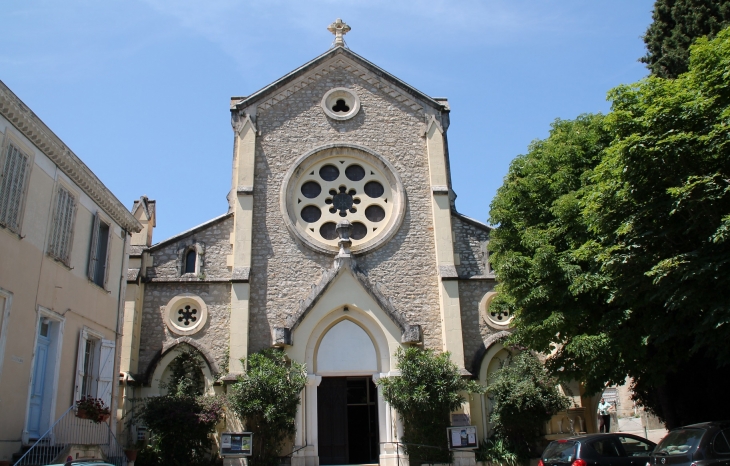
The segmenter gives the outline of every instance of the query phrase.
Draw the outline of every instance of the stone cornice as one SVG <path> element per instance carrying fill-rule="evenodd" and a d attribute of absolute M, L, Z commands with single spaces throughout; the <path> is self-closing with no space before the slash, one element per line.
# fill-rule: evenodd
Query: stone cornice
<path fill-rule="evenodd" d="M 0 80 L 0 113 L 19 131 L 50 159 L 115 222 L 128 232 L 139 232 L 142 227 L 130 212 L 74 153 Z"/>

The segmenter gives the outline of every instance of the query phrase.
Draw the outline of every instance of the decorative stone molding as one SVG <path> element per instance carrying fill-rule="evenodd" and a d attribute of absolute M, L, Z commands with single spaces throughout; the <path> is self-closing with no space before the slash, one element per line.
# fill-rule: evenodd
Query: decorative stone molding
<path fill-rule="evenodd" d="M 238 194 L 254 195 L 253 194 L 254 190 L 254 186 L 238 186 L 236 190 Z"/>
<path fill-rule="evenodd" d="M 340 87 L 332 89 L 324 95 L 321 102 L 321 106 L 325 114 L 332 119 L 339 121 L 344 121 L 353 118 L 360 111 L 360 100 L 356 93 L 350 89 Z"/>
<path fill-rule="evenodd" d="M 292 345 L 291 331 L 289 328 L 281 327 L 274 327 L 273 332 L 273 346 L 277 347 L 290 346 Z"/>
<path fill-rule="evenodd" d="M 474 356 L 471 366 L 471 371 L 474 377 L 478 377 L 484 357 L 490 347 L 506 338 L 511 334 L 507 331 L 501 331 L 490 335 L 484 340 Z"/>
<path fill-rule="evenodd" d="M 236 283 L 244 283 L 249 282 L 250 278 L 250 274 L 251 270 L 250 267 L 234 267 L 232 275 L 231 282 Z"/>
<path fill-rule="evenodd" d="M 440 111 L 448 111 L 448 105 L 430 97 L 348 49 L 344 47 L 335 47 L 273 83 L 251 95 L 231 103 L 231 110 L 235 112 L 255 106 L 265 110 L 276 104 L 296 92 L 313 84 L 337 69 L 344 69 L 356 75 L 371 85 L 417 112 L 423 112 L 425 106 L 432 107 Z"/>
<path fill-rule="evenodd" d="M 449 193 L 449 188 L 446 186 L 432 186 L 432 193 L 435 194 L 443 194 L 448 195 Z"/>
<path fill-rule="evenodd" d="M 438 268 L 439 276 L 443 279 L 458 279 L 459 277 L 455 265 L 446 265 L 444 266 L 439 266 Z"/>
<path fill-rule="evenodd" d="M 55 164 L 116 223 L 129 232 L 141 232 L 142 226 L 131 213 L 78 157 L 4 84 L 0 80 L 0 113 L 6 118 L 26 137 Z"/>
<path fill-rule="evenodd" d="M 398 230 L 404 217 L 406 198 L 402 183 L 393 166 L 382 156 L 367 148 L 353 144 L 333 143 L 309 151 L 296 160 L 285 175 L 280 194 L 280 207 L 286 227 L 295 237 L 314 250 L 323 253 L 337 253 L 339 249 L 335 228 L 338 221 L 346 218 L 354 226 L 351 249 L 353 254 L 361 254 L 375 249 L 386 243 Z"/>
<path fill-rule="evenodd" d="M 188 345 L 198 351 L 204 359 L 212 374 L 220 374 L 220 369 L 213 356 L 206 348 L 195 340 L 187 336 L 183 336 L 171 341 L 167 341 L 157 353 L 147 367 L 144 377 L 137 376 L 137 385 L 144 385 L 149 384 L 155 370 L 160 361 L 166 354 L 182 345 Z"/>
<path fill-rule="evenodd" d="M 410 324 L 402 313 L 398 312 L 388 298 L 383 295 L 376 285 L 372 284 L 356 265 L 352 257 L 336 258 L 333 268 L 325 271 L 321 279 L 312 289 L 308 296 L 299 302 L 299 307 L 289 312 L 284 327 L 275 328 L 274 339 L 274 345 L 291 345 L 291 333 L 300 324 L 339 275 L 346 273 L 351 273 L 401 331 L 401 342 L 407 344 L 421 344 L 423 336 L 420 325 Z"/>
<path fill-rule="evenodd" d="M 167 305 L 163 307 L 163 315 L 168 329 L 173 333 L 179 335 L 191 335 L 199 332 L 204 326 L 207 320 L 208 314 L 207 306 L 203 300 L 198 296 L 191 293 L 183 293 L 172 298 Z"/>

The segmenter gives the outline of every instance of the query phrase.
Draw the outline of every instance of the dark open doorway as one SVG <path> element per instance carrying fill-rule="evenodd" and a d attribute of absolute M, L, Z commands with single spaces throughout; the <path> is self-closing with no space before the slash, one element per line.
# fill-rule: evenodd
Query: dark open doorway
<path fill-rule="evenodd" d="M 370 377 L 324 377 L 318 388 L 318 415 L 319 461 L 320 465 L 365 464 L 378 463 L 379 446 L 377 400 L 377 388 Z"/>

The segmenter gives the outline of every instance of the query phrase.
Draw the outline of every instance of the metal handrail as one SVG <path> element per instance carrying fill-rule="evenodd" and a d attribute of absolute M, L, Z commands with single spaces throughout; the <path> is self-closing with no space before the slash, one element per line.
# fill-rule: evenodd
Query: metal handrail
<path fill-rule="evenodd" d="M 118 466 L 127 466 L 127 460 L 123 449 L 113 434 L 109 425 L 105 422 L 97 423 L 91 420 L 76 417 L 74 410 L 75 406 L 71 405 L 63 414 L 14 464 L 14 466 L 22 466 L 41 465 L 51 463 L 67 446 L 75 444 L 82 445 L 99 445 L 107 461 Z"/>

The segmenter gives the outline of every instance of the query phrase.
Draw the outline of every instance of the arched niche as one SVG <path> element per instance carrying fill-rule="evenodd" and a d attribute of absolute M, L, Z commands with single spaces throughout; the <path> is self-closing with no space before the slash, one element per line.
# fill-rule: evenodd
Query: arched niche
<path fill-rule="evenodd" d="M 319 375 L 350 373 L 369 374 L 378 372 L 378 357 L 376 349 L 371 337 L 361 326 L 349 319 L 342 319 L 329 328 L 321 339 L 317 348 L 315 360 L 315 370 Z"/>
<path fill-rule="evenodd" d="M 164 382 L 169 375 L 169 366 L 176 357 L 181 354 L 181 350 L 185 347 L 198 351 L 194 346 L 181 343 L 171 348 L 165 352 L 159 360 L 156 365 L 150 381 L 149 393 L 145 393 L 145 396 L 153 396 L 162 395 L 167 392 L 160 386 L 160 382 Z M 214 394 L 213 386 L 215 379 L 207 361 L 201 353 L 200 357 L 202 362 L 201 369 L 205 383 L 204 394 L 209 395 Z"/>

